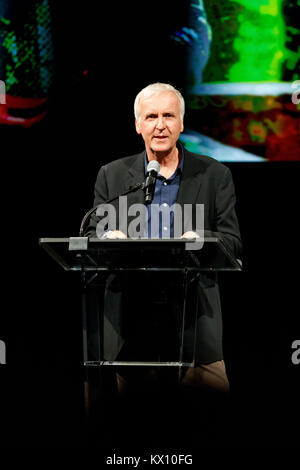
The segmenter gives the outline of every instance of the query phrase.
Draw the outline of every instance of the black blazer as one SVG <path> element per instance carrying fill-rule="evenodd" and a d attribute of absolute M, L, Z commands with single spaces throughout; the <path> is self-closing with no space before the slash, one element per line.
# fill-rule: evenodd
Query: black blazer
<path fill-rule="evenodd" d="M 242 248 L 240 233 L 235 210 L 235 191 L 230 170 L 226 166 L 210 157 L 194 154 L 184 149 L 184 159 L 183 170 L 177 200 L 177 204 L 204 204 L 204 227 L 206 236 L 220 236 L 236 257 L 240 257 Z M 222 324 L 220 298 L 216 273 L 201 274 L 197 289 L 198 301 L 196 357 L 196 364 L 214 362 L 223 358 L 222 345 Z M 117 160 L 101 167 L 96 180 L 94 206 L 102 203 L 125 191 L 131 186 L 145 180 L 144 157 L 144 152 Z M 125 287 L 116 281 L 116 276 L 110 276 L 107 283 L 104 308 L 106 327 L 106 334 L 104 340 L 104 354 L 109 361 L 116 358 L 126 340 L 122 330 L 121 322 L 124 303 L 121 297 Z M 134 203 L 144 203 L 144 192 L 140 190 L 128 196 L 128 207 Z M 98 219 L 94 214 L 86 231 L 86 235 L 94 236 Z M 118 201 L 114 202 L 117 215 L 117 229 L 119 224 L 118 213 Z M 193 333 L 187 329 L 186 334 L 187 339 Z"/>

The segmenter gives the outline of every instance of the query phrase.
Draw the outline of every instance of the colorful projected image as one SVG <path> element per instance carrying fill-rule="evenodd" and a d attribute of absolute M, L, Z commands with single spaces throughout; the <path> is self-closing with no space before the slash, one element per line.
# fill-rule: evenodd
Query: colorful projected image
<path fill-rule="evenodd" d="M 45 118 L 49 90 L 52 85 L 54 58 L 52 35 L 51 12 L 49 0 L 0 0 L 0 94 L 0 124 L 29 127 Z"/>
<path fill-rule="evenodd" d="M 185 21 L 174 4 L 172 15 L 178 14 L 178 30 L 173 31 L 172 44 L 182 52 L 177 57 L 185 57 L 185 64 L 178 60 L 178 68 L 186 71 L 185 95 L 187 104 L 185 127 L 181 140 L 190 150 L 212 156 L 222 161 L 283 161 L 300 160 L 300 28 L 298 20 L 300 9 L 300 0 L 188 0 L 189 16 Z M 54 54 L 55 23 L 53 19 L 54 3 L 58 10 L 66 3 L 49 0 L 0 0 L 0 125 L 29 127 L 43 120 L 47 112 L 50 94 L 54 82 L 57 47 Z M 77 53 L 74 38 L 79 36 L 77 30 L 70 32 L 71 20 L 63 34 L 73 38 L 69 42 Z M 84 54 L 88 55 L 88 48 L 83 48 Z M 70 52 L 66 46 L 66 56 Z"/>
<path fill-rule="evenodd" d="M 186 90 L 188 112 L 185 131 L 181 138 L 186 147 L 193 151 L 210 155 L 222 161 L 280 161 L 300 160 L 300 109 L 297 86 L 300 93 L 300 30 L 297 20 L 300 12 L 300 0 L 191 0 L 189 23 L 174 33 L 173 38 L 177 45 L 186 49 Z"/>

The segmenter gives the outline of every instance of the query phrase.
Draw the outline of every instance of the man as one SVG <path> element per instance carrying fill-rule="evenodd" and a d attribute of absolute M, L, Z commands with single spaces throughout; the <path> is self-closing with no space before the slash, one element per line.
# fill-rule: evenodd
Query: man
<path fill-rule="evenodd" d="M 136 183 L 144 180 L 148 162 L 155 160 L 159 162 L 160 168 L 156 183 L 152 204 L 158 204 L 169 207 L 176 203 L 182 206 L 186 204 L 204 204 L 204 224 L 205 234 L 220 237 L 235 256 L 239 256 L 241 251 L 241 240 L 235 210 L 235 195 L 230 170 L 219 162 L 209 157 L 192 154 L 186 150 L 177 142 L 183 129 L 184 101 L 181 93 L 169 84 L 155 83 L 144 88 L 136 97 L 134 106 L 136 132 L 142 136 L 145 144 L 145 152 L 114 161 L 100 168 L 95 187 L 94 207 L 123 192 Z M 219 292 L 216 273 L 200 274 L 196 287 L 198 306 L 196 332 L 195 367 L 185 369 L 181 377 L 181 385 L 191 387 L 202 387 L 227 392 L 229 388 L 222 351 L 222 323 Z M 145 294 L 146 280 L 134 276 L 129 280 L 112 276 L 108 279 L 105 295 L 104 310 L 106 335 L 104 339 L 104 353 L 109 361 L 124 357 L 124 351 L 130 354 L 133 350 L 128 339 L 122 325 L 122 316 L 125 310 L 134 310 Z M 178 309 L 178 298 L 176 294 L 175 280 L 168 284 L 165 273 L 162 278 L 157 274 L 156 291 L 167 296 L 165 304 Z M 127 386 L 141 381 L 140 368 L 137 373 L 131 366 L 130 371 L 120 368 L 118 372 L 118 390 L 124 390 Z M 115 230 L 97 232 L 98 236 L 115 239 L 127 238 L 127 234 L 120 230 L 120 221 L 117 217 Z M 153 341 L 146 341 L 146 335 L 141 332 L 139 324 L 135 349 L 140 348 L 141 354 L 145 344 L 151 349 Z M 140 190 L 128 195 L 128 208 L 131 204 L 144 202 L 144 192 Z M 172 235 L 174 228 L 174 221 L 170 216 L 169 227 L 162 226 L 161 221 L 158 228 L 158 236 L 162 237 L 165 230 Z M 190 239 L 199 237 L 194 220 L 191 229 L 183 233 L 180 237 Z M 88 235 L 94 235 L 100 218 L 93 217 L 87 231 Z M 143 370 L 144 376 L 157 377 L 157 370 L 149 369 Z M 118 214 L 119 201 L 115 201 L 115 206 Z M 141 316 L 137 313 L 134 320 L 139 321 Z M 186 330 L 186 338 L 192 332 Z M 143 301 L 142 309 L 147 307 Z M 147 215 L 151 218 L 151 210 Z M 162 303 L 160 298 L 157 304 Z"/>

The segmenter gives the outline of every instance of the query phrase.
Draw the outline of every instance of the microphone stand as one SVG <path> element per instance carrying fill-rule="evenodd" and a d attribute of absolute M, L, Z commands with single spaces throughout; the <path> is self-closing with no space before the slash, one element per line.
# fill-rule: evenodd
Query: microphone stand
<path fill-rule="evenodd" d="M 80 251 L 86 251 L 88 248 L 88 237 L 84 237 L 84 231 L 85 225 L 90 216 L 94 213 L 101 204 L 108 204 L 114 201 L 120 197 L 141 189 L 144 190 L 154 183 L 152 181 L 148 182 L 144 181 L 145 182 L 135 184 L 134 186 L 130 186 L 126 191 L 121 194 L 109 199 L 90 209 L 85 215 L 82 220 L 78 237 L 69 237 L 69 249 L 70 251 L 74 250 L 79 251 L 76 256 L 81 265 L 81 284 L 83 299 L 86 295 L 86 288 L 87 282 L 86 277 L 87 273 L 85 271 L 83 261 L 84 258 Z M 84 309 L 86 308 L 84 305 Z"/>
<path fill-rule="evenodd" d="M 100 205 L 104 204 L 108 204 L 116 200 L 120 197 L 124 196 L 140 189 L 144 190 L 153 184 L 152 180 L 148 183 L 144 182 L 142 183 L 138 183 L 134 186 L 130 186 L 129 189 L 124 192 L 123 193 L 112 198 L 107 200 L 92 208 L 87 212 L 83 218 L 80 226 L 79 237 L 84 237 L 84 228 L 87 221 L 93 213 L 97 210 Z"/>

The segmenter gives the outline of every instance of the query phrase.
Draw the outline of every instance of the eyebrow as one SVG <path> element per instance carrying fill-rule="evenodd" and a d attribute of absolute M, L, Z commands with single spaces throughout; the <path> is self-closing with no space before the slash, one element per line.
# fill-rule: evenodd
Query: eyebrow
<path fill-rule="evenodd" d="M 152 115 L 157 115 L 159 114 L 155 111 L 151 111 L 153 112 L 148 112 L 145 117 L 147 118 L 148 117 Z M 170 115 L 175 116 L 175 113 L 171 111 L 167 111 L 162 114 L 164 115 Z"/>

